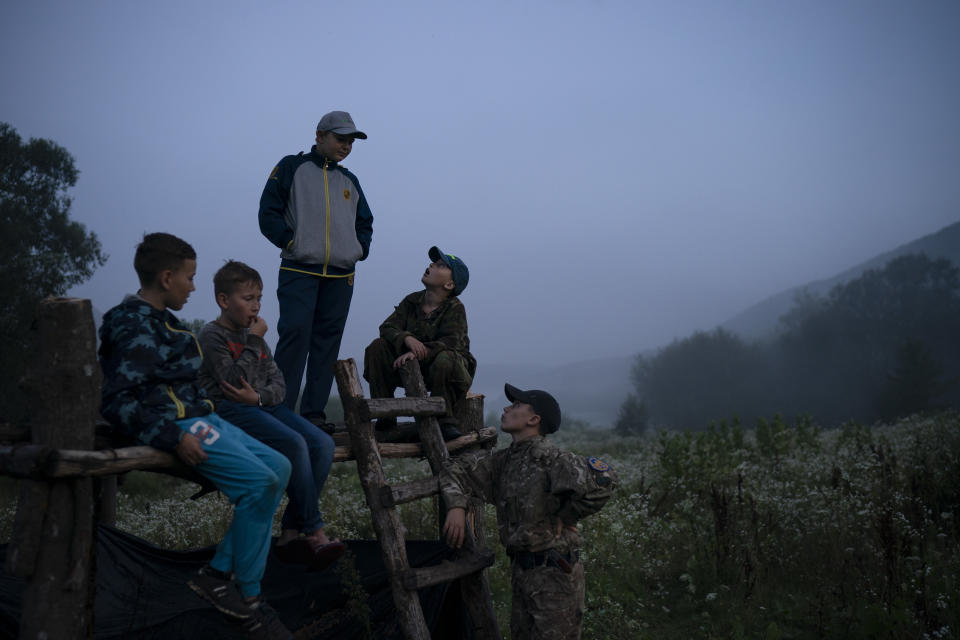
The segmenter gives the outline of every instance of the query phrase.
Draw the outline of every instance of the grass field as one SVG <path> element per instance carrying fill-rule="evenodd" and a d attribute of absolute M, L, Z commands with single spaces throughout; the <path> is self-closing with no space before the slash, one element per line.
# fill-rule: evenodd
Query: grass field
<path fill-rule="evenodd" d="M 871 427 L 851 424 L 835 430 L 822 430 L 807 422 L 789 425 L 775 419 L 749 429 L 723 424 L 699 433 L 665 433 L 627 440 L 606 431 L 582 429 L 557 434 L 560 446 L 605 459 L 616 471 L 621 482 L 612 501 L 598 514 L 582 521 L 587 588 L 584 639 L 694 638 L 955 638 L 960 632 L 960 418 L 954 413 Z M 130 473 L 121 490 L 118 526 L 166 547 L 181 548 L 212 543 L 223 533 L 231 506 L 218 495 L 188 501 L 195 486 L 155 474 Z M 372 538 L 374 534 L 353 463 L 336 464 L 322 498 L 329 530 L 342 538 Z M 487 507 L 489 544 L 497 553 L 497 563 L 489 572 L 495 607 L 505 633 L 509 614 L 509 567 L 496 535 L 492 507 Z M 436 504 L 423 500 L 400 508 L 409 538 L 436 538 Z M 423 461 L 385 461 L 391 482 L 419 477 L 430 472 Z M 0 535 L 9 536 L 14 503 L 7 498 L 0 519 Z"/>

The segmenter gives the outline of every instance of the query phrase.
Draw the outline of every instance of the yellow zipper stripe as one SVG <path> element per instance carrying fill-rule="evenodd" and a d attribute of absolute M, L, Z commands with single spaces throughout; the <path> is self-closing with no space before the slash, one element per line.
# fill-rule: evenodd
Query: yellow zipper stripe
<path fill-rule="evenodd" d="M 326 165 L 324 165 L 323 170 L 326 207 L 325 234 L 325 261 L 323 267 L 323 275 L 326 276 L 327 267 L 329 262 L 330 252 L 330 224 L 331 212 L 329 190 L 328 177 Z"/>
<path fill-rule="evenodd" d="M 165 326 L 171 331 L 177 333 L 186 333 L 192 337 L 196 345 L 201 358 L 203 358 L 202 348 L 201 350 L 200 344 L 197 338 L 191 331 L 187 330 L 183 330 L 174 328 L 167 322 L 165 322 Z"/>
<path fill-rule="evenodd" d="M 355 271 L 348 274 L 338 275 L 340 274 L 325 274 L 308 271 L 304 270 L 296 269 L 289 267 L 285 267 L 281 266 L 279 270 L 285 270 L 293 272 L 316 276 L 316 277 L 339 278 L 347 278 L 355 275 Z"/>
<path fill-rule="evenodd" d="M 169 396 L 173 401 L 177 408 L 177 419 L 185 418 L 185 408 L 182 402 L 178 399 L 173 390 L 171 386 L 167 385 L 166 387 L 166 391 Z"/>

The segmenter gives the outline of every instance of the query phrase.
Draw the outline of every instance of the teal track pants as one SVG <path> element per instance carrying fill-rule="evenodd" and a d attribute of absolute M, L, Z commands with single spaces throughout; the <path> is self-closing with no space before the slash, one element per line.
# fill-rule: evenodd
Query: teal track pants
<path fill-rule="evenodd" d="M 235 572 L 241 591 L 245 597 L 258 596 L 271 541 L 273 517 L 289 480 L 291 467 L 286 457 L 242 431 L 216 414 L 212 413 L 202 417 L 177 420 L 181 429 L 198 437 L 208 458 L 195 467 L 196 471 L 210 480 L 234 505 L 233 519 L 210 564 L 213 568 L 226 573 Z"/>

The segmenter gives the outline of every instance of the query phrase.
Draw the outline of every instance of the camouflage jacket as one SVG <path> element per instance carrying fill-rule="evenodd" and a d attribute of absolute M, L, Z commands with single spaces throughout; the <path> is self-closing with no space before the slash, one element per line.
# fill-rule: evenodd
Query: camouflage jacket
<path fill-rule="evenodd" d="M 579 548 L 581 541 L 579 533 L 566 527 L 557 535 L 558 522 L 573 526 L 581 519 L 598 511 L 610 497 L 616 484 L 616 476 L 608 465 L 595 458 L 586 458 L 560 449 L 541 435 L 491 453 L 469 453 L 449 460 L 440 474 L 440 486 L 448 508 L 466 507 L 469 495 L 495 505 L 500 538 L 508 553 L 553 549 L 565 553 Z"/>
<path fill-rule="evenodd" d="M 158 310 L 138 296 L 128 295 L 121 304 L 105 313 L 99 334 L 100 338 L 99 357 L 104 376 L 101 413 L 118 430 L 144 444 L 168 451 L 174 450 L 179 442 L 181 431 L 174 420 L 208 414 L 214 409 L 196 378 L 202 362 L 202 354 L 196 338 L 167 310 Z"/>
<path fill-rule="evenodd" d="M 245 380 L 259 393 L 263 406 L 274 406 L 283 402 L 286 389 L 284 379 L 275 362 L 266 343 L 262 337 L 250 333 L 247 328 L 239 332 L 232 331 L 215 322 L 210 322 L 200 330 L 199 340 L 205 356 L 198 378 L 209 396 L 217 404 L 226 398 L 219 384 L 222 379 L 234 387 L 241 387 L 241 380 Z"/>
<path fill-rule="evenodd" d="M 409 350 L 404 343 L 406 336 L 412 336 L 423 343 L 429 350 L 428 358 L 432 358 L 442 350 L 455 350 L 466 359 L 468 371 L 472 377 L 476 370 L 476 361 L 470 350 L 465 308 L 459 298 L 452 296 L 443 301 L 435 310 L 428 315 L 423 314 L 422 305 L 426 291 L 422 290 L 410 294 L 403 299 L 393 312 L 379 327 L 380 337 L 390 343 L 397 355 L 402 354 Z"/>

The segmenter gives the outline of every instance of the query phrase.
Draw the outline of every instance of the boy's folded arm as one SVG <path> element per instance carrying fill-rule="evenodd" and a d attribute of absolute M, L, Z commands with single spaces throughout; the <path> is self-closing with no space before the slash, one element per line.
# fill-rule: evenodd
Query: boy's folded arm
<path fill-rule="evenodd" d="M 242 386 L 241 380 L 251 381 L 255 378 L 254 374 L 260 361 L 261 349 L 266 345 L 261 338 L 259 343 L 251 339 L 259 336 L 248 336 L 248 341 L 242 350 L 239 357 L 235 360 L 229 345 L 228 337 L 217 328 L 203 330 L 200 335 L 200 341 L 204 356 L 204 367 L 215 380 L 224 380 L 233 386 L 238 387 Z"/>

